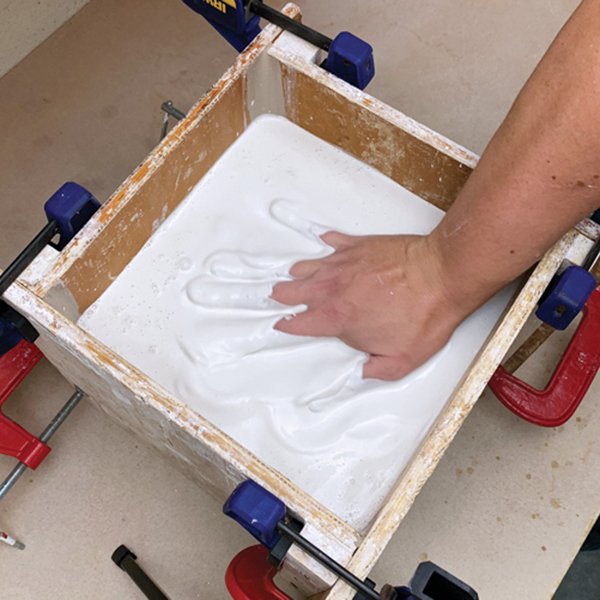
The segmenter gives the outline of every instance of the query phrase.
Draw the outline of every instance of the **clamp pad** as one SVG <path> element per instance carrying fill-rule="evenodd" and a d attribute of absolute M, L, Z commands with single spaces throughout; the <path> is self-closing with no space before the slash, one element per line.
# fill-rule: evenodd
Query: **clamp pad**
<path fill-rule="evenodd" d="M 44 210 L 49 221 L 55 220 L 59 227 L 60 239 L 56 246 L 57 250 L 62 250 L 67 244 L 83 227 L 101 205 L 90 192 L 75 182 L 67 182 L 45 203 Z"/>
<path fill-rule="evenodd" d="M 536 315 L 539 319 L 558 330 L 565 330 L 583 308 L 597 284 L 596 280 L 593 275 L 582 267 L 571 265 L 560 276 L 555 279 L 541 300 Z"/>
<path fill-rule="evenodd" d="M 237 487 L 226 502 L 223 508 L 224 513 L 235 520 L 263 545 L 270 550 L 274 548 L 281 536 L 277 530 L 277 525 L 286 515 L 286 506 L 282 501 L 252 480 L 246 480 Z"/>
<path fill-rule="evenodd" d="M 341 32 L 331 43 L 326 63 L 326 70 L 361 90 L 365 89 L 374 76 L 375 72 L 373 50 L 372 46 L 349 32 Z"/>

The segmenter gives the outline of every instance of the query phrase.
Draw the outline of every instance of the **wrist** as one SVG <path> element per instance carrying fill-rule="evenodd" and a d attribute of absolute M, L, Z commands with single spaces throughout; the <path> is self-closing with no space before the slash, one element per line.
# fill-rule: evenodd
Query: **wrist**
<path fill-rule="evenodd" d="M 425 290 L 424 302 L 430 304 L 430 312 L 453 329 L 456 327 L 478 307 L 469 302 L 465 302 L 465 290 L 460 279 L 449 269 L 446 253 L 444 246 L 433 233 L 425 236 L 415 236 L 408 259 L 416 264 L 420 265 L 419 273 L 423 280 L 422 284 Z"/>
<path fill-rule="evenodd" d="M 477 270 L 476 261 L 468 259 L 465 255 L 464 248 L 453 248 L 446 238 L 440 234 L 436 228 L 431 234 L 424 236 L 423 241 L 431 267 L 431 273 L 430 277 L 439 298 L 441 309 L 448 313 L 455 321 L 457 325 L 491 298 L 504 284 L 498 285 L 491 281 L 486 281 Z M 467 256 L 472 253 L 467 252 Z"/>

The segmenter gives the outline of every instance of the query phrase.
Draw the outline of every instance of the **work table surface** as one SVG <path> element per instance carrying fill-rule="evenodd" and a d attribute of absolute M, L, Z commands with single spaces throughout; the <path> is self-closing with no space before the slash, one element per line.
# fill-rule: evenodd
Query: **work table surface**
<path fill-rule="evenodd" d="M 104 201 L 157 143 L 162 119 L 160 104 L 168 98 L 184 112 L 228 68 L 236 54 L 208 25 L 177 0 L 94 0 L 0 81 L 0 174 L 4 233 L 0 240 L 0 266 L 4 267 L 44 223 L 42 204 L 65 180 L 76 180 Z M 0 545 L 0 576 L 4 600 L 135 598 L 139 592 L 109 560 L 113 549 L 126 543 L 171 598 L 226 599 L 223 577 L 228 560 L 252 541 L 239 526 L 221 516 L 219 504 L 87 403 L 81 404 L 52 441 L 53 452 L 37 472 L 28 473 L 0 504 L 0 527 L 28 544 L 25 553 Z M 427 557 L 468 582 L 487 600 L 503 600 L 507 597 L 549 600 L 600 511 L 600 386 L 596 382 L 570 423 L 555 429 L 535 428 L 512 415 L 486 390 L 372 573 L 377 583 L 405 584 L 419 562 Z M 378 74 L 368 92 L 474 151 L 481 152 L 531 70 L 577 2 L 568 0 L 550 7 L 540 0 L 522 4 L 516 0 L 473 7 L 472 2 L 437 0 L 419 8 L 407 0 L 378 2 L 376 8 L 359 2 L 303 0 L 305 21 L 330 36 L 346 28 L 374 43 Z M 5 405 L 6 414 L 35 433 L 39 433 L 73 391 L 47 362 L 41 362 Z M 534 383 L 543 384 L 565 344 L 557 335 L 518 372 Z M 8 472 L 15 462 L 0 456 L 0 473 Z"/>

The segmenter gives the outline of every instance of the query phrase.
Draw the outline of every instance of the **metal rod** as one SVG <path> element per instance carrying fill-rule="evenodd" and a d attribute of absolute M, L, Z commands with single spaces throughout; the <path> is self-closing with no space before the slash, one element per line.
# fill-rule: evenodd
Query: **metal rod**
<path fill-rule="evenodd" d="M 295 544 L 304 550 L 311 556 L 354 588 L 366 597 L 372 600 L 381 600 L 380 594 L 373 589 L 367 586 L 367 584 L 361 580 L 303 537 L 282 521 L 277 524 L 277 530 Z"/>
<path fill-rule="evenodd" d="M 177 120 L 181 120 L 185 118 L 186 115 L 181 111 L 174 107 L 172 102 L 173 101 L 169 100 L 162 103 L 161 108 L 165 113 L 162 127 L 160 137 L 161 142 L 166 136 L 169 122 L 169 116 L 171 116 Z"/>
<path fill-rule="evenodd" d="M 582 265 L 582 268 L 589 271 L 591 269 L 600 253 L 600 237 L 595 243 L 590 251 Z"/>
<path fill-rule="evenodd" d="M 59 231 L 59 226 L 56 220 L 51 220 L 33 239 L 28 245 L 0 276 L 0 297 L 8 288 L 31 263 L 35 258 L 48 243 Z"/>
<path fill-rule="evenodd" d="M 165 111 L 163 122 L 162 129 L 161 127 L 160 141 L 161 141 L 166 137 L 169 121 L 169 114 Z"/>
<path fill-rule="evenodd" d="M 249 4 L 249 10 L 270 22 L 292 33 L 327 52 L 328 52 L 333 41 L 332 39 L 296 21 L 276 10 L 256 0 L 251 0 Z"/>
<path fill-rule="evenodd" d="M 86 394 L 80 390 L 77 390 L 45 429 L 39 438 L 42 442 L 46 443 L 71 413 L 75 407 Z M 27 467 L 24 463 L 19 463 L 13 470 L 0 486 L 0 500 L 2 500 L 7 493 L 11 489 L 22 474 L 26 471 Z"/>
<path fill-rule="evenodd" d="M 172 101 L 167 101 L 162 103 L 161 108 L 164 112 L 178 120 L 183 120 L 186 115 L 181 111 L 174 107 Z"/>
<path fill-rule="evenodd" d="M 156 584 L 136 562 L 136 557 L 126 546 L 121 546 L 112 554 L 112 559 L 122 570 L 126 572 L 143 594 L 150 600 L 170 600 Z"/>
<path fill-rule="evenodd" d="M 0 540 L 9 545 L 19 550 L 24 550 L 26 545 L 16 540 L 4 532 L 0 531 Z"/>

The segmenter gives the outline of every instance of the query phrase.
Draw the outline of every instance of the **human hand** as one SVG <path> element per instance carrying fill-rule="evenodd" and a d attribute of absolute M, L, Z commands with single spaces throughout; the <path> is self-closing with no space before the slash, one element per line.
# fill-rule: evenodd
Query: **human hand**
<path fill-rule="evenodd" d="M 371 355 L 364 368 L 362 377 L 393 380 L 403 377 L 424 363 L 447 343 L 453 331 L 467 315 L 452 300 L 443 276 L 440 254 L 428 236 L 372 236 L 356 237 L 330 231 L 322 236 L 323 241 L 335 249 L 334 253 L 324 258 L 297 262 L 290 271 L 293 281 L 279 283 L 273 288 L 272 298 L 286 305 L 307 304 L 308 310 L 293 317 L 280 320 L 274 327 L 283 332 L 298 335 L 322 337 L 337 337 L 350 346 Z"/>

